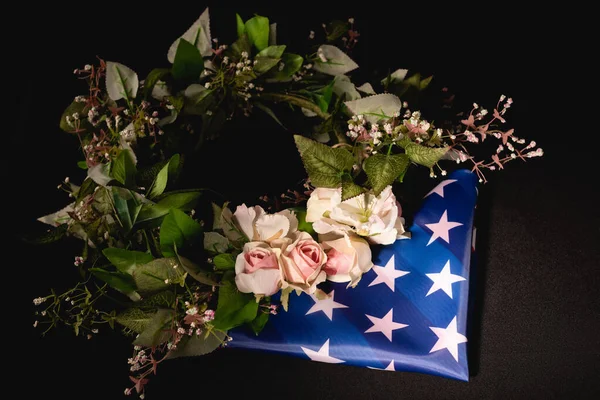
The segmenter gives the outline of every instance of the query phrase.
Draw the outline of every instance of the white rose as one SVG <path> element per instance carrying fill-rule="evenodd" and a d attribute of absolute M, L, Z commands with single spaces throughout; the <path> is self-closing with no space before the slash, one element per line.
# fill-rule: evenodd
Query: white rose
<path fill-rule="evenodd" d="M 282 281 L 282 275 L 278 259 L 281 250 L 271 248 L 267 243 L 261 242 L 249 242 L 244 245 L 243 252 L 237 256 L 235 268 L 236 275 L 235 281 L 239 291 L 245 293 L 250 293 L 261 294 L 269 296 L 279 291 Z"/>
<path fill-rule="evenodd" d="M 298 227 L 298 222 L 296 216 L 288 210 L 284 210 L 275 214 L 267 214 L 262 207 L 256 206 L 249 208 L 243 204 L 237 207 L 232 219 L 241 232 L 251 241 L 259 241 L 270 242 L 274 240 L 286 237 L 294 233 Z"/>
<path fill-rule="evenodd" d="M 334 282 L 350 282 L 349 286 L 355 287 L 361 279 L 362 275 L 370 270 L 373 266 L 371 249 L 366 240 L 352 233 L 340 235 L 331 233 L 326 235 L 321 235 L 319 239 L 324 250 L 327 255 L 327 261 L 323 268 L 327 275 L 327 279 Z"/>
<path fill-rule="evenodd" d="M 386 245 L 393 243 L 404 234 L 403 220 L 400 216 L 401 209 L 392 191 L 391 186 L 387 186 L 377 197 L 370 193 L 365 193 L 342 202 L 334 206 L 331 210 L 328 217 L 323 217 L 312 224 L 314 229 L 318 234 L 336 233 L 341 234 L 351 231 L 367 239 L 370 243 Z"/>
<path fill-rule="evenodd" d="M 280 262 L 283 278 L 283 288 L 289 286 L 295 289 L 298 289 L 310 294 L 315 292 L 317 285 L 326 279 L 326 273 L 322 270 L 323 264 L 327 261 L 327 257 L 321 245 L 314 240 L 311 235 L 306 232 L 297 231 L 292 239 L 286 238 L 273 241 L 272 246 L 281 249 Z"/>

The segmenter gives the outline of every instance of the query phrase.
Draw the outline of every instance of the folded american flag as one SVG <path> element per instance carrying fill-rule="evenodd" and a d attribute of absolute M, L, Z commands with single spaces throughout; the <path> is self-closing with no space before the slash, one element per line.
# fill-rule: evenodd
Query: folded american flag
<path fill-rule="evenodd" d="M 228 346 L 289 354 L 315 361 L 346 364 L 390 371 L 409 371 L 432 374 L 467 381 L 469 376 L 466 353 L 466 331 L 469 278 L 472 248 L 474 211 L 477 197 L 477 177 L 469 171 L 460 170 L 454 172 L 425 196 L 422 207 L 416 214 L 411 229 L 412 239 L 400 240 L 391 245 L 373 248 L 374 269 L 365 274 L 356 288 L 346 288 L 347 284 L 328 282 L 320 286 L 330 297 L 319 301 L 313 294 L 290 295 L 288 312 L 282 311 L 270 318 L 265 328 L 258 336 L 242 327 L 229 332 L 232 339 Z"/>

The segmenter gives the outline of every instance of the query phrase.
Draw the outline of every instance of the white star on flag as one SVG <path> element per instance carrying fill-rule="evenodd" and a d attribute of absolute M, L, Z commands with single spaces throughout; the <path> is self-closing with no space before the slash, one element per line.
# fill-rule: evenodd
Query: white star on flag
<path fill-rule="evenodd" d="M 450 267 L 450 260 L 448 260 L 440 273 L 431 273 L 425 275 L 428 277 L 434 282 L 430 289 L 426 295 L 426 297 L 435 292 L 441 289 L 452 299 L 453 298 L 452 289 L 452 284 L 457 282 L 467 280 L 463 277 L 458 275 L 451 274 Z"/>
<path fill-rule="evenodd" d="M 429 245 L 438 238 L 442 238 L 444 240 L 448 243 L 450 243 L 449 234 L 449 230 L 459 226 L 464 225 L 462 223 L 449 221 L 447 215 L 447 210 L 445 210 L 440 219 L 439 222 L 435 223 L 426 224 L 424 225 L 432 231 L 432 235 L 427 245 Z"/>
<path fill-rule="evenodd" d="M 391 360 L 391 361 L 387 367 L 383 369 L 382 368 L 370 367 L 368 366 L 369 369 L 381 370 L 390 371 L 395 371 L 394 360 Z"/>
<path fill-rule="evenodd" d="M 373 326 L 366 330 L 365 333 L 382 332 L 391 343 L 392 340 L 392 331 L 395 330 L 407 327 L 408 325 L 400 323 L 393 322 L 393 307 L 383 318 L 379 318 L 365 314 L 370 320 L 373 324 Z"/>
<path fill-rule="evenodd" d="M 446 348 L 458 363 L 458 344 L 467 342 L 467 338 L 463 335 L 457 332 L 457 322 L 456 315 L 447 327 L 448 328 L 430 327 L 430 329 L 438 336 L 438 340 L 430 351 L 430 353 L 438 351 Z"/>
<path fill-rule="evenodd" d="M 322 311 L 332 322 L 333 318 L 333 309 L 340 308 L 348 308 L 348 306 L 342 304 L 334 301 L 334 289 L 326 296 L 328 297 L 320 301 L 313 293 L 311 296 L 315 303 L 306 313 L 305 315 L 311 314 L 320 311 Z"/>
<path fill-rule="evenodd" d="M 373 286 L 379 284 L 384 283 L 395 293 L 395 279 L 403 276 L 409 273 L 409 271 L 395 270 L 395 262 L 394 255 L 392 255 L 384 267 L 373 265 L 373 271 L 378 275 L 368 286 Z"/>
<path fill-rule="evenodd" d="M 431 191 L 426 195 L 425 194 L 424 198 L 434 193 L 438 194 L 439 196 L 443 198 L 444 196 L 444 187 L 456 181 L 455 179 L 448 179 L 441 182 Z"/>
<path fill-rule="evenodd" d="M 301 346 L 301 348 L 308 357 L 313 361 L 328 363 L 343 363 L 346 361 L 329 356 L 329 339 L 328 339 L 319 350 L 315 351 Z"/>

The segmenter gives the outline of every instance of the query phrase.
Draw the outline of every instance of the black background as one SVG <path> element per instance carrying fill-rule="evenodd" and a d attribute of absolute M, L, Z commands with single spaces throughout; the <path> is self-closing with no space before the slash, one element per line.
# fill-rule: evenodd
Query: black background
<path fill-rule="evenodd" d="M 278 23 L 280 36 L 298 40 L 331 19 L 353 17 L 361 34 L 355 58 L 360 66 L 359 72 L 403 67 L 435 75 L 435 80 L 450 87 L 466 105 L 474 101 L 491 108 L 501 93 L 512 96 L 515 102 L 507 117 L 517 135 L 536 140 L 547 154 L 541 159 L 511 163 L 506 170 L 488 175 L 491 182 L 481 187 L 477 218 L 479 261 L 469 348 L 472 376 L 469 383 L 413 373 L 387 373 L 354 367 L 329 365 L 288 357 L 225 348 L 204 357 L 164 363 L 148 387 L 147 398 L 160 399 L 193 396 L 228 398 L 236 394 L 266 398 L 382 399 L 394 398 L 421 399 L 598 399 L 600 388 L 598 371 L 600 347 L 598 297 L 600 257 L 600 222 L 598 206 L 594 115 L 582 113 L 583 98 L 573 97 L 575 88 L 587 89 L 595 80 L 581 50 L 592 26 L 582 23 L 583 10 L 572 14 L 570 7 L 524 10 L 500 5 L 447 9 L 424 3 L 369 4 L 330 6 L 309 2 L 281 2 L 277 5 L 220 3 L 210 4 L 213 36 L 226 41 L 235 35 L 234 12 L 248 19 L 255 11 Z M 166 2 L 158 8 L 147 3 L 93 2 L 33 7 L 17 12 L 17 27 L 7 38 L 17 49 L 4 51 L 15 56 L 5 97 L 18 104 L 18 112 L 3 116 L 15 128 L 5 134 L 9 158 L 2 169 L 2 199 L 8 245 L 3 251 L 4 287 L 12 288 L 7 308 L 21 318 L 3 320 L 4 346 L 10 356 L 4 363 L 22 383 L 17 386 L 24 397 L 118 399 L 129 382 L 126 360 L 131 352 L 129 341 L 114 332 L 103 332 L 90 342 L 61 329 L 42 338 L 30 324 L 34 323 L 32 298 L 46 294 L 49 288 L 66 289 L 78 280 L 71 262 L 80 249 L 76 241 L 33 248 L 13 240 L 13 234 L 39 228 L 34 219 L 62 207 L 69 199 L 54 188 L 66 176 L 80 180 L 76 139 L 58 130 L 58 118 L 81 87 L 72 74 L 73 69 L 95 61 L 96 56 L 126 64 L 144 76 L 152 66 L 167 66 L 166 49 L 202 12 L 207 3 Z M 263 128 L 242 130 L 229 149 L 235 154 L 237 174 L 219 172 L 227 160 L 207 159 L 205 175 L 229 177 L 223 187 L 239 194 L 280 193 L 287 185 L 283 167 L 295 161 L 290 135 L 267 120 Z M 272 146 L 249 167 L 244 149 L 256 149 L 259 142 Z"/>

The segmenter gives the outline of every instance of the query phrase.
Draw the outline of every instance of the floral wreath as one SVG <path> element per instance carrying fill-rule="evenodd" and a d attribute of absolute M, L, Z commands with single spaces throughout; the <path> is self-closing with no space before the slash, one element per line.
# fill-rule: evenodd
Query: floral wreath
<path fill-rule="evenodd" d="M 70 235 L 82 239 L 83 249 L 74 262 L 84 278 L 70 290 L 33 299 L 38 309 L 34 326 L 46 325 L 45 333 L 61 323 L 71 326 L 76 335 L 96 335 L 99 325 L 120 326 L 133 338 L 134 354 L 129 360 L 133 385 L 124 392 L 144 394 L 144 386 L 159 363 L 170 358 L 205 354 L 228 342 L 228 330 L 246 324 L 258 335 L 273 314 L 287 309 L 291 292 L 326 296 L 318 287 L 323 281 L 346 282 L 350 288 L 360 284 L 361 276 L 372 268 L 371 245 L 389 245 L 400 239 L 410 239 L 393 188 L 402 182 L 410 166 L 429 168 L 431 178 L 448 174 L 441 164 L 467 165 L 485 183 L 484 170 L 503 169 L 506 163 L 543 155 L 535 142 L 514 136 L 514 129 L 502 129 L 513 100 L 502 95 L 491 113 L 477 104 L 457 121 L 430 122 L 409 105 L 426 91 L 432 79 L 400 68 L 376 83 L 379 92 L 368 82 L 357 87 L 347 74 L 359 67 L 350 56 L 359 35 L 352 18 L 323 25 L 323 36 L 310 31 L 308 55 L 295 54 L 276 42 L 276 25 L 261 15 L 245 20 L 236 14 L 238 40 L 228 46 L 211 37 L 208 8 L 193 25 L 172 44 L 166 55 L 171 67 L 154 69 L 142 80 L 128 66 L 100 59 L 97 65 L 86 65 L 73 73 L 89 86 L 84 94 L 78 95 L 60 118 L 60 128 L 78 139 L 85 159 L 77 163 L 88 175 L 78 186 L 67 178 L 57 187 L 67 192 L 72 201 L 64 209 L 38 219 L 55 227 L 32 242 L 47 243 Z M 242 204 L 231 210 L 228 202 L 210 202 L 208 215 L 195 213 L 207 191 L 177 186 L 185 160 L 200 152 L 205 142 L 216 139 L 229 120 L 260 111 L 282 124 L 272 107 L 281 102 L 315 125 L 311 135 L 293 135 L 308 177 L 300 189 L 291 191 L 271 209 Z M 478 160 L 468 150 L 490 138 L 498 140 L 490 157 Z M 109 300 L 118 295 L 118 305 Z"/>

